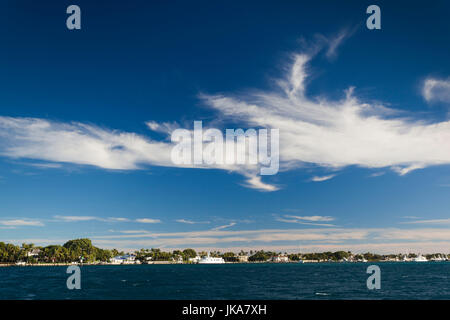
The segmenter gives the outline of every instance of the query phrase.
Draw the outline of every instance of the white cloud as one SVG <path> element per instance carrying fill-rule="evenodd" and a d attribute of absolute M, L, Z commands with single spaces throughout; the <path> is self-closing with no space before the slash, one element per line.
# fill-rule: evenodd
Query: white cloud
<path fill-rule="evenodd" d="M 320 182 L 332 179 L 333 178 L 337 175 L 334 174 L 333 175 L 321 176 L 313 176 L 315 177 L 311 178 L 311 181 L 316 182 Z"/>
<path fill-rule="evenodd" d="M 148 224 L 159 223 L 162 221 L 158 219 L 144 218 L 140 218 L 142 219 L 136 219 L 135 221 L 139 223 L 144 223 Z"/>
<path fill-rule="evenodd" d="M 177 219 L 176 222 L 188 224 L 194 224 L 196 223 L 190 220 L 182 219 Z"/>
<path fill-rule="evenodd" d="M 287 217 L 294 218 L 299 220 L 314 221 L 314 222 L 321 221 L 333 221 L 336 219 L 330 216 L 300 216 L 288 215 L 284 215 Z"/>
<path fill-rule="evenodd" d="M 117 232 L 125 234 L 137 234 L 148 233 L 148 231 L 146 230 L 120 230 L 122 231 L 117 231 Z M 111 231 L 114 232 L 116 231 Z"/>
<path fill-rule="evenodd" d="M 61 164 L 55 163 L 28 163 L 28 165 L 38 168 L 44 169 L 48 169 L 61 168 L 62 166 Z"/>
<path fill-rule="evenodd" d="M 328 48 L 326 52 L 326 56 L 328 59 L 332 59 L 336 57 L 337 55 L 337 50 L 340 45 L 349 37 L 350 37 L 353 32 L 349 32 L 348 30 L 343 30 L 337 34 L 338 35 L 333 38 L 328 39 Z"/>
<path fill-rule="evenodd" d="M 109 130 L 90 125 L 79 123 L 64 123 L 42 119 L 32 118 L 22 118 L 0 117 L 0 155 L 16 158 L 25 158 L 64 163 L 70 163 L 95 166 L 106 169 L 127 170 L 141 168 L 141 164 L 164 165 L 173 166 L 170 157 L 170 145 L 162 142 L 156 142 L 136 134 Z"/>
<path fill-rule="evenodd" d="M 65 123 L 36 118 L 16 118 L 0 116 L 0 155 L 15 158 L 25 158 L 53 162 L 43 166 L 50 167 L 58 167 L 63 163 L 69 163 L 83 165 L 90 165 L 105 169 L 118 170 L 137 170 L 149 165 L 154 166 L 181 167 L 193 168 L 193 165 L 178 165 L 173 163 L 171 159 L 171 153 L 174 143 L 163 141 L 155 141 L 141 135 L 129 132 L 123 132 L 101 128 L 93 125 L 80 123 Z M 265 191 L 276 191 L 277 187 L 263 183 L 257 173 L 256 165 L 198 165 L 197 168 L 217 168 L 232 172 L 238 172 L 246 177 L 246 186 Z M 159 124 L 150 121 L 146 123 L 149 128 L 158 132 L 169 134 L 172 129 L 176 128 L 176 124 L 163 123 Z"/>
<path fill-rule="evenodd" d="M 231 227 L 237 224 L 234 222 L 232 222 L 226 225 L 219 226 L 212 229 L 210 230 L 214 231 L 218 231 L 226 228 Z"/>
<path fill-rule="evenodd" d="M 86 221 L 99 220 L 99 218 L 98 217 L 90 216 L 63 216 L 57 215 L 53 217 L 55 218 L 55 219 L 66 222 L 75 222 Z"/>
<path fill-rule="evenodd" d="M 262 182 L 261 176 L 248 174 L 245 174 L 247 177 L 246 183 L 241 184 L 249 188 L 256 189 L 260 191 L 263 191 L 270 192 L 279 190 L 279 187 L 274 185 L 269 184 Z"/>
<path fill-rule="evenodd" d="M 447 252 L 450 244 L 450 232 L 448 228 L 420 229 L 376 228 L 318 228 L 316 229 L 271 229 L 249 230 L 212 230 L 189 232 L 181 232 L 126 234 L 92 237 L 94 243 L 109 247 L 130 248 L 153 247 L 176 248 L 184 248 L 188 247 L 201 248 L 205 247 L 228 250 L 235 248 L 272 249 L 276 248 L 277 251 L 291 249 L 296 252 L 333 250 L 374 251 L 379 253 L 408 252 L 414 251 L 423 253 L 441 251 Z"/>
<path fill-rule="evenodd" d="M 75 222 L 92 221 L 113 222 L 126 222 L 131 221 L 127 218 L 119 217 L 112 217 L 104 218 L 93 216 L 67 216 L 55 215 L 54 218 L 56 221 L 69 222 Z"/>
<path fill-rule="evenodd" d="M 150 130 L 155 131 L 153 132 L 158 132 L 169 135 L 176 129 L 180 127 L 177 123 L 173 122 L 173 123 L 164 122 L 162 123 L 158 123 L 154 121 L 147 121 L 146 124 Z"/>
<path fill-rule="evenodd" d="M 280 89 L 246 93 L 242 95 L 199 95 L 205 104 L 218 112 L 219 121 L 229 119 L 244 126 L 280 129 L 280 169 L 285 171 L 300 167 L 306 163 L 322 167 L 337 169 L 353 165 L 368 168 L 390 168 L 402 176 L 414 170 L 430 166 L 450 163 L 450 121 L 437 122 L 414 120 L 414 114 L 401 118 L 399 112 L 379 104 L 361 101 L 353 93 L 353 88 L 349 88 L 342 99 L 335 101 L 327 100 L 323 94 L 317 97 L 306 97 L 306 84 L 309 74 L 307 68 L 313 54 L 294 54 L 291 67 L 284 78 L 278 81 Z M 151 166 L 176 166 L 171 160 L 172 143 L 165 141 L 156 141 L 139 134 L 106 129 L 83 123 L 65 123 L 43 119 L 0 117 L 0 155 L 16 158 L 26 158 L 57 163 L 70 163 L 95 166 L 106 169 L 123 170 L 133 170 Z M 205 166 L 201 168 L 216 168 L 243 175 L 246 180 L 244 186 L 263 191 L 276 191 L 280 187 L 262 181 L 254 166 Z M 422 93 L 427 100 L 449 101 L 449 80 L 426 79 Z M 177 123 L 157 123 L 149 120 L 146 125 L 152 130 L 168 134 L 173 129 L 177 127 Z M 329 42 L 328 55 L 333 56 L 337 48 L 348 35 L 345 31 Z M 323 181 L 330 176 L 314 177 L 311 181 Z"/>
<path fill-rule="evenodd" d="M 44 224 L 40 221 L 36 220 L 24 219 L 12 219 L 10 220 L 0 220 L 0 225 L 1 225 L 9 227 L 28 226 L 44 226 Z"/>
<path fill-rule="evenodd" d="M 450 103 L 450 80 L 445 80 L 429 78 L 424 81 L 422 90 L 422 94 L 426 101 L 430 102 L 434 101 L 438 101 Z"/>
<path fill-rule="evenodd" d="M 424 220 L 426 219 L 421 220 L 417 220 L 405 222 L 402 223 L 407 224 L 433 224 L 442 225 L 446 225 L 450 224 L 450 218 L 445 218 L 447 219 L 430 219 Z M 412 217 L 411 219 L 413 219 Z"/>
<path fill-rule="evenodd" d="M 110 217 L 107 219 L 111 221 L 122 222 L 126 222 L 131 221 L 127 218 L 119 217 Z"/>
<path fill-rule="evenodd" d="M 379 172 L 376 172 L 369 175 L 369 177 L 377 177 L 382 176 L 386 173 L 383 171 Z"/>
<path fill-rule="evenodd" d="M 211 222 L 207 221 L 194 221 L 186 219 L 176 219 L 178 220 L 174 220 L 177 222 L 187 224 L 208 224 Z"/>
<path fill-rule="evenodd" d="M 276 128 L 280 129 L 280 168 L 285 171 L 308 163 L 336 169 L 353 165 L 369 168 L 379 168 L 390 167 L 400 174 L 406 174 L 412 170 L 434 165 L 450 163 L 450 121 L 428 122 L 412 119 L 413 114 L 408 118 L 398 116 L 399 112 L 381 105 L 359 101 L 354 95 L 352 87 L 348 89 L 344 98 L 337 101 L 328 101 L 324 97 L 310 98 L 305 96 L 305 80 L 307 76 L 307 64 L 311 57 L 304 55 L 296 55 L 292 67 L 285 80 L 280 81 L 282 92 L 276 90 L 253 93 L 240 97 L 236 96 L 216 95 L 202 96 L 206 104 L 233 120 L 243 122 L 250 126 Z"/>
<path fill-rule="evenodd" d="M 438 227 L 440 228 L 416 228 L 412 229 L 388 228 L 318 228 L 296 229 L 268 229 L 246 230 L 214 230 L 179 232 L 152 232 L 144 230 L 129 230 L 119 231 L 115 234 L 97 236 L 93 235 L 88 236 L 96 246 L 121 249 L 139 249 L 145 247 L 172 248 L 179 249 L 191 247 L 198 250 L 205 248 L 209 250 L 235 251 L 244 250 L 260 250 L 289 251 L 300 252 L 350 250 L 354 252 L 365 252 L 369 251 L 378 253 L 413 252 L 429 253 L 434 252 L 449 252 L 450 242 L 450 228 Z M 24 242 L 38 245 L 61 244 L 69 239 L 20 239 L 2 238 L 0 241 L 10 242 L 20 244 Z"/>
<path fill-rule="evenodd" d="M 392 170 L 402 176 L 405 175 L 414 170 L 421 169 L 425 167 L 425 165 L 423 164 L 415 164 L 408 166 L 404 167 L 400 167 L 396 166 L 392 167 Z"/>
<path fill-rule="evenodd" d="M 336 220 L 332 217 L 328 216 L 305 216 L 287 215 L 283 215 L 283 217 L 276 217 L 275 219 L 278 221 L 288 223 L 294 223 L 306 225 L 324 226 L 331 227 L 335 226 L 335 225 L 328 223 L 322 223 L 324 222 L 328 222 Z"/>

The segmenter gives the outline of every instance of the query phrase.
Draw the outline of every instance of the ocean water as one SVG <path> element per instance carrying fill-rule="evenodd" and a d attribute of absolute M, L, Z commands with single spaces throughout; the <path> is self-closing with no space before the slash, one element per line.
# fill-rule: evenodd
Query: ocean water
<path fill-rule="evenodd" d="M 370 275 L 365 272 L 370 263 L 278 264 L 236 264 L 214 265 L 140 265 L 118 266 L 81 266 L 81 290 L 67 290 L 66 281 L 69 275 L 66 271 L 67 267 L 0 267 L 0 299 L 224 299 L 450 299 L 450 261 L 441 263 L 376 263 L 381 269 L 381 290 L 368 290 L 366 284 L 367 279 Z"/>

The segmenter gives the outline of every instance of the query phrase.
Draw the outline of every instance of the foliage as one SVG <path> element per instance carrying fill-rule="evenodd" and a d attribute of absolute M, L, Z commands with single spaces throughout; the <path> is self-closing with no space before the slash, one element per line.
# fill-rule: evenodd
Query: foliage
<path fill-rule="evenodd" d="M 23 243 L 21 247 L 11 244 L 6 244 L 0 241 L 0 262 L 5 263 L 14 263 L 20 261 L 30 263 L 42 262 L 47 263 L 63 263 L 78 262 L 82 259 L 83 262 L 93 262 L 100 261 L 104 262 L 108 261 L 113 255 L 113 251 L 98 248 L 92 245 L 91 239 L 76 239 L 66 242 L 63 246 L 57 245 L 51 245 L 44 247 L 35 247 L 34 244 L 29 244 Z"/>
<path fill-rule="evenodd" d="M 75 239 L 66 242 L 62 245 L 51 245 L 44 247 L 37 247 L 31 243 L 29 244 L 23 243 L 21 247 L 13 244 L 0 242 L 0 263 L 14 263 L 18 262 L 37 263 L 60 263 L 85 262 L 93 263 L 96 262 L 107 262 L 112 257 L 125 254 L 115 249 L 110 250 L 98 248 L 93 245 L 90 239 Z M 378 261 L 390 259 L 402 260 L 404 254 L 394 254 L 382 255 L 371 253 L 357 254 L 353 255 L 351 252 L 343 251 L 337 251 L 335 252 L 307 253 L 298 253 L 286 254 L 290 261 L 308 260 L 313 261 L 344 261 L 351 260 L 356 261 L 364 258 L 369 261 Z M 173 261 L 181 259 L 186 261 L 197 256 L 205 257 L 208 253 L 203 251 L 197 252 L 193 249 L 189 248 L 182 250 L 175 250 L 172 252 L 166 252 L 156 248 L 150 249 L 142 249 L 136 252 L 136 259 L 144 263 L 151 261 Z M 221 257 L 227 262 L 239 262 L 238 256 L 250 254 L 248 258 L 249 262 L 265 262 L 282 253 L 261 250 L 257 251 L 246 252 L 242 251 L 238 253 L 230 252 L 222 253 L 218 251 L 209 252 L 212 257 Z M 426 255 L 427 259 L 443 257 L 448 258 L 447 254 L 435 253 Z M 411 258 L 418 257 L 414 252 L 406 255 Z"/>

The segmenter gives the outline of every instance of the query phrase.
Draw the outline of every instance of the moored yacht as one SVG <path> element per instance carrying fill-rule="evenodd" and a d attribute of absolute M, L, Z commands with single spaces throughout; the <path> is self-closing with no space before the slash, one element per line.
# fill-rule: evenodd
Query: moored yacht
<path fill-rule="evenodd" d="M 411 261 L 418 262 L 425 262 L 429 261 L 425 258 L 427 257 L 425 257 L 420 254 L 418 254 L 420 255 L 412 259 L 414 260 Z"/>

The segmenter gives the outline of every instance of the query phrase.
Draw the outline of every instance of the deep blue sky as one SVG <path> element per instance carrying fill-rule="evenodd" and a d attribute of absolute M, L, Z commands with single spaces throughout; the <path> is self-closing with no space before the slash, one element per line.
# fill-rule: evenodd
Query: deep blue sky
<path fill-rule="evenodd" d="M 289 54 L 303 51 L 302 37 L 312 43 L 316 34 L 332 36 L 345 29 L 354 31 L 338 49 L 336 57 L 330 60 L 319 56 L 311 62 L 312 77 L 308 81 L 307 95 L 340 99 L 347 87 L 356 86 L 355 95 L 367 101 L 381 101 L 387 106 L 409 112 L 412 117 L 432 121 L 448 121 L 448 103 L 429 105 L 421 95 L 421 84 L 426 77 L 446 78 L 450 77 L 449 4 L 444 1 L 417 2 L 413 1 L 252 1 L 230 2 L 206 1 L 77 1 L 2 1 L 0 8 L 0 116 L 41 118 L 65 123 L 75 121 L 161 139 L 144 125 L 147 120 L 176 122 L 192 125 L 193 120 L 213 121 L 218 115 L 204 106 L 198 95 L 222 93 L 239 94 L 253 89 L 266 90 L 273 88 L 272 79 L 281 77 Z M 336 227 L 349 229 L 443 227 L 439 225 L 404 224 L 406 215 L 424 219 L 448 219 L 450 203 L 450 165 L 430 167 L 401 176 L 387 168 L 374 170 L 352 167 L 343 168 L 334 179 L 321 182 L 310 182 L 312 176 L 328 174 L 325 169 L 309 166 L 281 173 L 266 180 L 282 187 L 277 192 L 262 192 L 244 187 L 241 175 L 223 171 L 152 167 L 143 170 L 117 171 L 67 163 L 57 168 L 38 168 L 29 164 L 34 159 L 16 159 L 0 157 L 0 220 L 9 221 L 18 219 L 41 222 L 41 226 L 5 225 L 0 231 L 0 241 L 20 242 L 28 239 L 37 243 L 60 242 L 69 238 L 111 236 L 127 230 L 153 232 L 189 232 L 233 224 L 224 230 L 308 229 L 316 226 L 276 221 L 284 215 L 311 216 L 331 216 Z M 302 242 L 238 242 L 185 244 L 199 247 L 302 246 Z M 367 5 L 377 3 L 382 9 L 382 30 L 370 31 L 365 26 Z M 65 8 L 71 4 L 80 5 L 82 12 L 82 30 L 67 31 Z M 68 222 L 54 216 L 88 216 L 97 218 L 84 221 Z M 94 240 L 99 245 L 138 249 L 142 244 L 105 243 Z M 110 217 L 125 217 L 135 222 L 114 222 L 101 220 Z M 136 223 L 141 218 L 160 219 L 160 223 Z M 189 224 L 176 222 L 177 218 L 203 223 Z M 370 177 L 374 172 L 384 172 L 382 176 Z M 376 240 L 360 240 L 362 245 Z M 184 245 L 166 244 L 170 248 Z"/>

